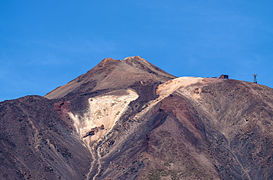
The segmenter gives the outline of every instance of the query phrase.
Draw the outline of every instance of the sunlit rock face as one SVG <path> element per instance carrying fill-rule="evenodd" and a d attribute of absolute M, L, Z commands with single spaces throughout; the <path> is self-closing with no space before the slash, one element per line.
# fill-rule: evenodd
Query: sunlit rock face
<path fill-rule="evenodd" d="M 175 77 L 162 70 L 140 57 L 135 56 L 119 60 L 106 58 L 94 68 L 65 85 L 53 90 L 44 97 L 36 96 L 27 96 L 16 100 L 0 102 L 0 179 L 25 179 L 106 180 L 181 179 L 197 180 L 210 179 L 235 179 L 254 180 L 273 179 L 273 90 L 268 87 L 253 83 L 229 79 L 193 77 Z"/>
<path fill-rule="evenodd" d="M 121 90 L 112 92 L 108 95 L 97 96 L 92 98 L 88 98 L 89 107 L 86 113 L 82 117 L 69 112 L 70 117 L 73 119 L 75 128 L 77 132 L 86 144 L 90 147 L 90 142 L 95 141 L 99 139 L 112 129 L 116 122 L 123 114 L 127 109 L 130 103 L 138 98 L 138 94 L 132 90 Z"/>

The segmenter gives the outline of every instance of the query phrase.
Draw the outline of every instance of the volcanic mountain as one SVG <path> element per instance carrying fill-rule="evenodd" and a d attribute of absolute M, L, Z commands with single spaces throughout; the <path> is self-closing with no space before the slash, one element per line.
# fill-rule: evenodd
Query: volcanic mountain
<path fill-rule="evenodd" d="M 105 59 L 94 68 L 65 85 L 57 88 L 43 97 L 39 96 L 27 96 L 14 100 L 0 102 L 0 179 L 32 179 L 99 180 L 103 179 L 114 180 L 128 180 L 135 179 L 139 180 L 180 179 L 245 179 L 252 180 L 273 179 L 273 89 L 259 84 L 229 79 L 190 77 L 175 77 L 153 65 L 140 57 L 128 57 L 123 60 Z"/>

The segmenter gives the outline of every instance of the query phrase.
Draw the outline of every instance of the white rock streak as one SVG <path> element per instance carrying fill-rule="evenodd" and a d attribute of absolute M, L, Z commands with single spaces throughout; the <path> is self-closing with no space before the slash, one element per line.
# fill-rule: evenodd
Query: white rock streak
<path fill-rule="evenodd" d="M 174 79 L 167 81 L 167 82 L 160 85 L 159 86 L 157 90 L 157 93 L 162 99 L 168 96 L 177 90 L 183 87 L 185 87 L 199 83 L 202 83 L 202 80 L 205 78 L 195 77 L 182 77 Z"/>
<path fill-rule="evenodd" d="M 69 113 L 70 117 L 73 119 L 75 127 L 77 131 L 81 138 L 84 136 L 93 128 L 104 126 L 104 129 L 97 132 L 92 136 L 89 136 L 82 139 L 85 143 L 89 148 L 90 143 L 98 140 L 105 135 L 112 129 L 116 122 L 127 109 L 130 102 L 131 102 L 138 98 L 138 94 L 132 90 L 126 90 L 120 95 L 107 95 L 94 97 L 89 99 L 89 108 L 87 112 L 82 117 Z"/>

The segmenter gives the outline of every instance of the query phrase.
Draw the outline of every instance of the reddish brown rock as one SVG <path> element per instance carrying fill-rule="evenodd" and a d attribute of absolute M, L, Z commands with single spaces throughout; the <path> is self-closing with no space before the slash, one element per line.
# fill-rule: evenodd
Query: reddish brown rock
<path fill-rule="evenodd" d="M 209 78 L 177 78 L 167 73 L 139 57 L 131 57 L 123 60 L 105 59 L 93 69 L 65 85 L 58 88 L 43 97 L 37 96 L 27 96 L 16 100 L 0 102 L 0 179 L 119 179 L 123 180 L 136 179 L 241 179 L 255 180 L 273 179 L 273 92 L 271 88 L 253 83 L 227 79 Z M 118 112 L 114 115 L 120 117 L 110 129 L 105 124 L 94 125 L 89 113 L 91 108 L 88 100 L 105 96 L 108 101 L 111 96 L 121 97 L 114 104 L 108 103 L 109 109 L 102 108 L 92 114 L 103 119 L 99 114 L 105 114 L 118 103 L 123 106 L 124 113 Z M 84 122 L 78 124 L 83 130 L 86 122 L 90 127 L 85 137 L 81 137 L 75 126 L 76 120 Z M 138 94 L 137 98 L 130 101 L 125 98 L 128 89 Z M 97 140 L 86 143 L 91 138 L 103 131 L 108 132 Z"/>

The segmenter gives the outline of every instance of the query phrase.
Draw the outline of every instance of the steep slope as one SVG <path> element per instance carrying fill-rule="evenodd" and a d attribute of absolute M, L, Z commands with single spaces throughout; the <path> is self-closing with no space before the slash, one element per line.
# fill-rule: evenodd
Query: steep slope
<path fill-rule="evenodd" d="M 151 64 L 142 58 L 138 56 L 130 57 L 121 60 L 115 60 L 111 58 L 107 58 L 105 59 L 95 67 L 83 75 L 79 77 L 65 85 L 58 88 L 47 94 L 45 97 L 51 99 L 59 98 L 63 97 L 68 94 L 79 93 L 89 93 L 100 90 L 109 89 L 119 89 L 127 87 L 139 81 L 145 81 L 152 80 L 158 82 L 164 82 L 170 79 L 175 78 L 175 76 L 169 74 L 155 66 Z"/>
<path fill-rule="evenodd" d="M 82 179 L 88 171 L 91 159 L 91 154 L 83 144 L 74 135 L 71 123 L 63 121 L 55 110 L 54 110 L 52 102 L 42 97 L 36 96 L 28 96 L 16 100 L 0 102 L 0 179 L 73 179 Z"/>
<path fill-rule="evenodd" d="M 37 96 L 29 96 L 13 101 L 7 101 L 0 103 L 1 142 L 0 151 L 0 179 L 28 178 L 38 179 L 43 176 L 47 179 L 90 179 L 94 180 L 105 179 L 141 179 L 252 179 L 273 179 L 273 89 L 257 84 L 234 80 L 224 80 L 216 78 L 202 78 L 186 77 L 176 78 L 163 71 L 138 56 L 120 60 L 106 59 L 94 68 L 85 74 L 47 94 L 45 98 Z"/>

